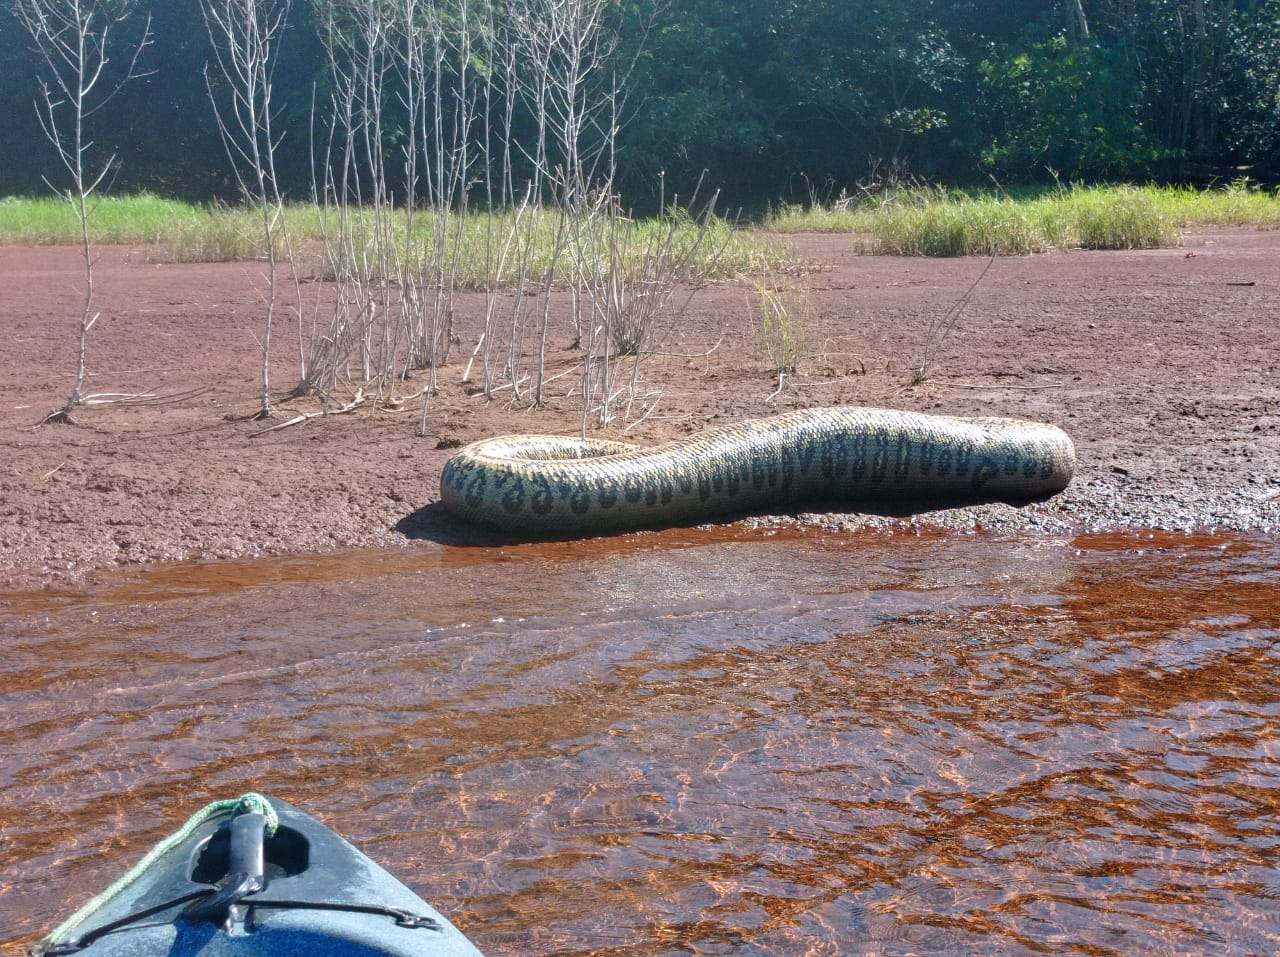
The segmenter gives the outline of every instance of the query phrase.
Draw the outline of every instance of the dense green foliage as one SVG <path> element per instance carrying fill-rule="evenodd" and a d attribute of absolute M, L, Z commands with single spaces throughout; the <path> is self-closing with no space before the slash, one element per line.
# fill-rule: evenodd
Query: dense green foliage
<path fill-rule="evenodd" d="M 1136 102 L 1116 92 L 1132 90 L 1138 85 L 1133 65 L 1120 53 L 1097 46 L 1072 44 L 1061 35 L 1038 43 L 1025 50 L 984 60 L 980 65 L 981 82 L 994 119 L 991 138 L 980 154 L 981 164 L 998 174 L 1018 176 L 1041 168 L 1069 177 L 1128 178 L 1145 174 L 1162 156 L 1144 125 Z"/>
<path fill-rule="evenodd" d="M 830 195 L 869 177 L 916 176 L 959 183 L 1089 181 L 1120 178 L 1202 182 L 1247 174 L 1264 182 L 1280 176 L 1280 0 L 1082 0 L 1051 0 L 681 0 L 663 5 L 632 73 L 619 159 L 621 182 L 633 202 L 643 203 L 661 188 L 686 195 L 704 169 L 733 205 Z M 120 172 L 113 187 L 200 198 L 233 195 L 227 162 L 214 126 L 201 69 L 211 56 L 197 0 L 151 0 L 155 43 L 145 54 L 151 76 L 130 86 L 93 123 L 98 149 L 119 152 Z M 0 194 L 40 192 L 42 173 L 52 166 L 32 108 L 38 72 L 25 35 L 4 10 L 0 17 L 0 157 Z M 326 73 L 308 0 L 296 0 L 274 87 L 285 130 L 281 178 L 295 199 L 309 194 L 308 121 L 314 89 L 324 90 Z M 654 0 L 621 0 L 628 23 L 642 22 Z M 627 28 L 620 60 L 630 60 L 642 31 Z"/>

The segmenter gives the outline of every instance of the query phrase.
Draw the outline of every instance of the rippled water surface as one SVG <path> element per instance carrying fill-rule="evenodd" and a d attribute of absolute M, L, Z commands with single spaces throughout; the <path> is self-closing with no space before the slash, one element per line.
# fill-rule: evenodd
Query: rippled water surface
<path fill-rule="evenodd" d="M 341 831 L 447 913 L 490 955 L 1045 953 L 1126 954 L 1270 954 L 1280 949 L 1280 544 L 1266 540 L 1137 536 L 1050 541 L 885 537 L 774 538 L 724 530 L 640 536 L 589 543 L 164 568 L 83 594 L 4 596 L 0 635 L 0 949 L 15 949 L 110 879 L 205 800 L 259 788 L 299 803 Z"/>

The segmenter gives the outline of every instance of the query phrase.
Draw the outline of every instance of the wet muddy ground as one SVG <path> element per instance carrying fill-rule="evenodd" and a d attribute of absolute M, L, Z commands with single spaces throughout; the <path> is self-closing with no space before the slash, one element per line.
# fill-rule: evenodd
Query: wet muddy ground
<path fill-rule="evenodd" d="M 627 438 L 643 444 L 685 435 L 713 425 L 800 407 L 852 402 L 939 413 L 1011 415 L 1057 423 L 1074 436 L 1081 456 L 1078 480 L 1064 496 L 1030 509 L 988 508 L 923 516 L 924 525 L 1066 532 L 1128 528 L 1275 530 L 1280 527 L 1280 233 L 1226 231 L 1189 235 L 1182 248 L 1139 252 L 1084 252 L 998 259 L 980 284 L 925 386 L 909 387 L 909 369 L 925 343 L 928 325 L 959 300 L 987 264 L 981 259 L 919 260 L 859 256 L 848 237 L 799 237 L 790 241 L 817 269 L 805 276 L 815 312 L 805 329 L 802 369 L 770 403 L 778 382 L 763 369 L 749 284 L 727 282 L 700 291 L 667 340 L 667 351 L 706 358 L 668 357 L 646 367 L 643 388 L 662 393 L 658 407 Z M 569 375 L 555 382 L 547 409 L 534 412 L 468 394 L 458 363 L 444 369 L 427 439 L 415 436 L 417 412 L 349 415 L 252 439 L 258 326 L 262 309 L 258 265 L 154 265 L 142 250 L 103 250 L 97 292 L 102 315 L 91 344 L 91 391 L 184 396 L 158 404 L 86 410 L 79 428 L 26 429 L 64 396 L 70 383 L 78 293 L 75 250 L 0 248 L 0 302 L 7 326 L 0 354 L 0 579 L 12 587 L 78 581 L 95 568 L 188 558 L 310 553 L 344 547 L 417 544 L 420 550 L 469 539 L 435 510 L 441 466 L 458 443 L 509 432 L 573 432 L 579 421 Z M 548 374 L 567 372 L 579 362 L 563 314 L 554 319 Z M 284 327 L 278 331 L 274 379 L 283 388 L 293 380 L 296 343 Z M 463 296 L 457 314 L 463 351 L 474 341 L 482 300 Z M 878 518 L 827 515 L 815 521 L 830 525 L 885 524 Z M 308 300 L 326 290 L 307 283 Z"/>
<path fill-rule="evenodd" d="M 0 950 L 11 951 L 98 889 L 206 799 L 259 788 L 301 804 L 352 839 L 446 912 L 490 955 L 843 954 L 1274 954 L 1280 942 L 1280 545 L 1271 537 L 1161 534 L 1003 537 L 731 527 L 566 544 L 351 552 L 311 558 L 170 565 L 106 578 L 94 587 L 4 594 L 0 632 Z"/>

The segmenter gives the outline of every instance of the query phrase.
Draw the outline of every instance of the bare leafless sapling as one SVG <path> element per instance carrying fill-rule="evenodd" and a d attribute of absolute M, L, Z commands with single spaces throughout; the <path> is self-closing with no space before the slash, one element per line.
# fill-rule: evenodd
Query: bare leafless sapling
<path fill-rule="evenodd" d="M 93 197 L 107 184 L 116 167 L 116 154 L 94 160 L 94 142 L 88 133 L 88 121 L 118 94 L 126 83 L 145 74 L 138 71 L 141 54 L 151 41 L 150 17 L 137 36 L 116 39 L 137 6 L 132 0 L 14 0 L 15 15 L 32 39 L 42 61 L 43 73 L 35 108 L 44 134 L 52 145 L 70 185 L 58 187 L 47 175 L 44 182 L 70 205 L 77 217 L 84 274 L 83 296 L 79 318 L 77 364 L 72 388 L 63 406 L 49 414 L 43 421 L 69 423 L 74 409 L 86 401 L 83 392 L 87 369 L 87 342 L 100 314 L 94 310 L 94 256 L 91 225 Z M 125 69 L 115 71 L 110 67 L 112 55 L 117 49 L 127 56 Z"/>
<path fill-rule="evenodd" d="M 204 67 L 206 86 L 220 135 L 238 184 L 245 198 L 257 208 L 261 219 L 264 255 L 267 261 L 264 333 L 260 341 L 261 353 L 259 418 L 271 417 L 270 362 L 274 315 L 277 307 L 281 247 L 286 248 L 296 291 L 297 273 L 284 219 L 284 205 L 276 173 L 275 156 L 280 142 L 273 99 L 273 75 L 278 56 L 278 47 L 289 13 L 292 0 L 200 0 L 217 70 Z"/>

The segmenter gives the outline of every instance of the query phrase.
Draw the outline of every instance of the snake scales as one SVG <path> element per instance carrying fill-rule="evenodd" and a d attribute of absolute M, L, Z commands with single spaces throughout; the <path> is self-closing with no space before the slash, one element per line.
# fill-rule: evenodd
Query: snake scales
<path fill-rule="evenodd" d="M 611 441 L 535 435 L 494 438 L 467 445 L 446 463 L 441 480 L 443 504 L 455 517 L 520 534 L 588 534 L 701 521 L 775 507 L 786 509 L 807 502 L 905 498 L 922 504 L 991 501 L 1024 502 L 1063 490 L 1073 477 L 1076 456 L 1070 438 L 1054 426 L 1009 419 L 948 417 L 860 407 L 836 407 L 797 411 L 723 427 L 647 449 Z"/>

